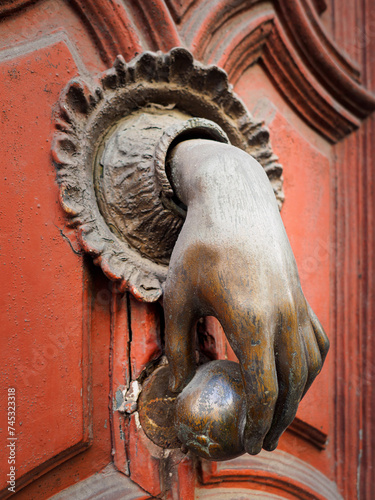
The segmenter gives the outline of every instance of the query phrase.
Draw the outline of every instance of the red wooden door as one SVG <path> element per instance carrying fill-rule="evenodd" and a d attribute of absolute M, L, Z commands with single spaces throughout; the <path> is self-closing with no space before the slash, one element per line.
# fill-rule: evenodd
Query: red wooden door
<path fill-rule="evenodd" d="M 202 0 L 120 0 L 7 0 L 0 5 L 1 151 L 2 164 L 0 209 L 1 229 L 1 373 L 2 377 L 0 429 L 1 455 L 1 498 L 81 498 L 169 498 L 185 500 L 206 498 L 371 499 L 375 442 L 372 421 L 374 397 L 371 391 L 374 317 L 374 241 L 373 118 L 367 118 L 374 109 L 373 1 L 277 0 L 271 2 Z M 53 118 L 60 92 L 73 77 L 94 78 L 111 66 L 118 53 L 128 61 L 145 50 L 166 51 L 178 46 L 187 47 L 199 62 L 221 66 L 249 111 L 269 126 L 273 148 L 284 168 L 285 202 L 281 213 L 298 263 L 303 290 L 331 339 L 331 349 L 325 365 L 303 402 L 291 427 L 285 432 L 276 451 L 223 462 L 208 462 L 157 448 L 143 433 L 136 411 L 119 412 L 123 391 L 139 377 L 147 364 L 163 355 L 163 317 L 161 305 L 138 302 L 128 292 L 119 294 L 89 256 L 85 256 L 61 207 L 55 169 L 50 152 L 54 129 Z M 235 358 L 218 325 L 209 318 L 199 326 L 200 337 L 218 358 Z"/>

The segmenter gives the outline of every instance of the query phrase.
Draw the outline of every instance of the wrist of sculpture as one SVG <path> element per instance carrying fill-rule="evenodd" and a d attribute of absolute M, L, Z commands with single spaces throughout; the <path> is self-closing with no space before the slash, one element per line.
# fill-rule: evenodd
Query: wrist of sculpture
<path fill-rule="evenodd" d="M 177 119 L 174 124 L 164 128 L 163 132 L 156 142 L 153 157 L 153 163 L 157 184 L 161 188 L 160 197 L 163 205 L 169 210 L 171 210 L 184 218 L 186 214 L 185 205 L 179 194 L 178 180 L 173 173 L 175 169 L 173 162 L 174 153 L 180 143 L 191 143 L 197 140 L 204 140 L 213 142 L 216 144 L 220 143 L 229 144 L 229 140 L 226 134 L 220 126 L 210 120 L 199 118 L 191 118 L 186 120 Z"/>
<path fill-rule="evenodd" d="M 245 217 L 252 213 L 265 213 L 264 209 L 270 210 L 271 217 L 278 212 L 278 206 L 267 176 L 261 165 L 252 157 L 240 149 L 229 144 L 218 143 L 213 140 L 201 139 L 190 139 L 178 143 L 168 154 L 166 164 L 167 174 L 173 190 L 177 199 L 186 206 L 192 207 L 193 204 L 200 209 L 204 206 L 214 210 L 216 206 L 219 210 L 236 205 L 236 215 L 241 214 Z M 222 210 L 221 219 L 229 212 Z M 240 205 L 239 200 L 244 200 L 244 204 Z"/>

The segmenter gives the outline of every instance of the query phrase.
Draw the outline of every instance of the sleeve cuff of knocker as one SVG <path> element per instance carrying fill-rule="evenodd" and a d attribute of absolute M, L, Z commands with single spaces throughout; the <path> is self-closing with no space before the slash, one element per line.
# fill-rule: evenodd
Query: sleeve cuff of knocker
<path fill-rule="evenodd" d="M 211 120 L 200 118 L 192 118 L 168 127 L 163 133 L 155 148 L 154 159 L 156 179 L 161 189 L 161 200 L 165 208 L 174 212 L 184 219 L 186 215 L 186 208 L 182 201 L 178 198 L 176 187 L 173 180 L 173 173 L 169 167 L 168 157 L 173 148 L 179 143 L 186 140 L 197 139 L 208 139 L 223 143 L 230 144 L 228 137 L 221 127 Z"/>

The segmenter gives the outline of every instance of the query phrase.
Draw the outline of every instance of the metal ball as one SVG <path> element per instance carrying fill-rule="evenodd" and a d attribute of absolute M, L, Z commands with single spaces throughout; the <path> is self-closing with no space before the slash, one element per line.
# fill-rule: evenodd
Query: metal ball
<path fill-rule="evenodd" d="M 243 436 L 246 418 L 246 406 L 242 379 L 239 365 L 234 362 L 221 360 L 210 362 L 199 367 L 194 377 L 177 398 L 176 402 L 175 425 L 178 437 L 185 447 L 189 449 L 195 454 L 206 459 L 219 461 L 234 458 L 244 453 Z"/>

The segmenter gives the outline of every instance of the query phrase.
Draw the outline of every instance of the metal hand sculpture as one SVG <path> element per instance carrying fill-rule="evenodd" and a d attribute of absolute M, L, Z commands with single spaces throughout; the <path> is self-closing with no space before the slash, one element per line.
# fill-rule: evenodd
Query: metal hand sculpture
<path fill-rule="evenodd" d="M 215 316 L 220 322 L 239 361 L 246 399 L 246 421 L 243 438 L 244 450 L 251 454 L 258 454 L 263 446 L 266 450 L 275 450 L 280 436 L 293 420 L 301 399 L 321 369 L 329 347 L 329 342 L 318 320 L 306 301 L 301 288 L 295 261 L 268 178 L 259 163 L 246 153 L 236 147 L 207 140 L 191 140 L 180 143 L 174 150 L 170 162 L 171 178 L 176 194 L 187 207 L 187 216 L 172 254 L 164 294 L 164 303 L 166 326 L 166 350 L 173 379 L 171 390 L 179 392 L 190 382 L 196 371 L 194 326 L 201 316 Z M 202 388 L 197 382 L 191 390 L 199 392 Z M 204 418 L 204 412 L 194 418 Z M 180 437 L 184 435 L 182 427 L 179 431 Z M 185 404 L 184 412 L 190 411 Z M 177 417 L 177 428 L 181 425 Z"/>
<path fill-rule="evenodd" d="M 127 290 L 140 300 L 151 302 L 160 300 L 163 289 L 166 327 L 165 345 L 170 367 L 158 367 L 144 383 L 139 403 L 140 421 L 147 435 L 161 447 L 185 446 L 201 456 L 215 460 L 233 457 L 246 451 L 256 455 L 262 448 L 274 450 L 281 434 L 294 418 L 300 400 L 322 367 L 329 343 L 320 324 L 303 296 L 295 262 L 276 203 L 283 204 L 282 168 L 272 151 L 267 128 L 253 118 L 233 92 L 224 71 L 214 66 L 206 67 L 195 61 L 188 51 L 177 47 L 166 54 L 143 53 L 128 64 L 119 56 L 112 67 L 95 82 L 73 79 L 63 92 L 56 110 L 56 131 L 52 151 L 58 174 L 62 206 L 71 219 L 82 247 L 117 285 L 119 294 Z M 217 360 L 197 368 L 195 361 L 195 325 L 198 319 L 210 315 L 219 320 L 240 364 Z M 187 206 L 187 215 L 176 203 L 176 197 Z M 167 426 L 158 425 L 163 420 L 169 421 Z M 163 437 L 161 427 L 168 431 Z"/>

